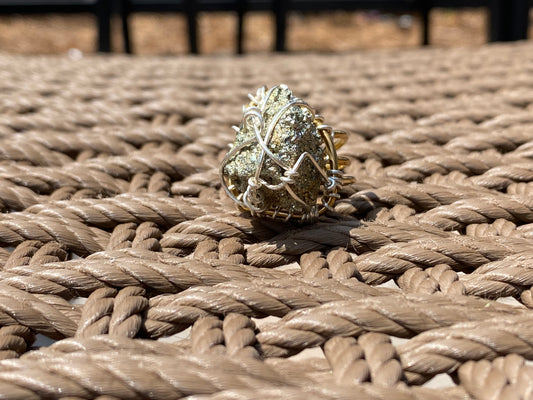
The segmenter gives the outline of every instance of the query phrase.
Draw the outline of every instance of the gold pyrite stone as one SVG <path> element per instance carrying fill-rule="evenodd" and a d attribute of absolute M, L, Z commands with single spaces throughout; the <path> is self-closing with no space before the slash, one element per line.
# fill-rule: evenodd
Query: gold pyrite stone
<path fill-rule="evenodd" d="M 250 211 L 252 215 L 279 218 L 287 220 L 293 218 L 305 221 L 313 221 L 325 210 L 332 207 L 337 197 L 339 187 L 349 179 L 342 174 L 342 168 L 350 163 L 345 158 L 339 159 L 335 151 L 346 142 L 347 137 L 346 133 L 334 130 L 329 126 L 323 124 L 323 119 L 304 101 L 295 97 L 287 86 L 279 85 L 268 90 L 264 87 L 259 89 L 255 96 L 249 95 L 251 102 L 243 108 L 243 118 L 239 127 L 234 127 L 237 133 L 235 141 L 222 163 L 220 171 L 223 186 L 230 197 L 243 209 Z"/>

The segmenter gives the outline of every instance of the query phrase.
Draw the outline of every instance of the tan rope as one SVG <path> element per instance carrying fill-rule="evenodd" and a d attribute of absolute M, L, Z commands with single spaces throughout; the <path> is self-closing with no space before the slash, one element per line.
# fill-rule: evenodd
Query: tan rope
<path fill-rule="evenodd" d="M 151 398 L 246 399 L 269 398 L 318 399 L 486 399 L 531 397 L 533 278 L 531 271 L 533 228 L 533 85 L 533 51 L 530 42 L 461 49 L 406 49 L 332 54 L 250 55 L 246 57 L 84 57 L 76 61 L 68 57 L 0 56 L 0 393 L 5 399 L 101 399 Z M 325 122 L 350 134 L 339 155 L 351 161 L 346 170 L 356 181 L 340 188 L 335 206 L 313 224 L 258 219 L 239 209 L 222 189 L 217 171 L 235 136 L 230 126 L 239 124 L 246 95 L 259 86 L 284 83 L 325 117 Z"/>
<path fill-rule="evenodd" d="M 0 180 L 0 189 L 1 193 L 0 198 L 0 209 L 2 212 L 11 211 L 21 211 L 32 205 L 37 204 L 42 200 L 42 196 L 40 196 L 30 189 L 26 187 L 17 185 L 7 180 Z"/>
<path fill-rule="evenodd" d="M 117 294 L 116 290 L 107 288 L 98 289 L 91 294 L 84 305 L 76 336 L 86 337 L 108 333 L 112 335 L 135 337 L 140 329 L 142 321 L 142 312 L 148 307 L 148 301 L 144 296 L 145 292 L 143 288 L 130 287 L 126 287 Z"/>
<path fill-rule="evenodd" d="M 273 387 L 250 390 L 228 390 L 209 396 L 205 396 L 206 399 L 213 400 L 224 400 L 237 399 L 242 400 L 259 398 L 279 398 L 286 397 L 297 400 L 304 400 L 309 399 L 313 400 L 328 399 L 350 399 L 355 390 L 358 394 L 359 398 L 371 400 L 386 399 L 423 399 L 427 398 L 436 399 L 460 399 L 467 396 L 465 392 L 461 390 L 449 394 L 446 390 L 418 388 L 410 389 L 405 388 L 401 389 L 379 388 L 368 385 L 359 385 L 347 388 L 341 388 L 334 386 L 317 385 L 304 388 Z"/>
<path fill-rule="evenodd" d="M 255 343 L 255 324 L 248 318 L 243 315 L 234 313 L 230 313 L 225 317 L 223 322 L 216 317 L 210 316 L 198 319 L 192 327 L 190 336 L 191 346 L 191 350 L 195 353 L 202 354 L 206 353 L 215 354 L 226 354 L 229 356 L 258 358 L 259 356 L 256 350 L 253 346 Z"/>
<path fill-rule="evenodd" d="M 195 205 L 193 201 L 187 201 L 179 202 L 173 199 L 151 194 L 124 194 L 108 199 L 86 199 L 65 203 L 50 203 L 45 206 L 37 205 L 28 209 L 26 213 L 41 215 L 53 216 L 60 215 L 65 218 L 79 221 L 91 226 L 106 227 L 113 226 L 117 223 L 138 222 L 142 219 L 163 226 L 171 226 L 185 219 L 191 219 L 210 211 L 209 207 Z M 211 208 L 216 211 L 215 207 Z"/>
<path fill-rule="evenodd" d="M 210 287 L 197 286 L 176 295 L 163 295 L 155 297 L 150 300 L 150 308 L 147 313 L 146 327 L 148 334 L 157 337 L 171 334 L 187 327 L 202 316 L 215 315 L 221 316 L 231 312 L 260 318 L 268 315 L 279 316 L 284 316 L 292 310 L 317 306 L 324 303 L 333 302 L 345 299 L 359 299 L 369 296 L 392 295 L 391 290 L 385 289 L 373 288 L 357 283 L 349 283 L 345 285 L 333 284 L 328 281 L 321 281 L 317 284 L 303 280 L 295 280 L 286 276 L 283 282 L 277 280 L 267 280 L 265 276 L 252 280 L 235 280 Z"/>
<path fill-rule="evenodd" d="M 329 398 L 346 398 L 355 390 L 361 390 L 363 398 L 376 399 L 394 398 L 398 396 L 409 399 L 427 398 L 428 394 L 438 399 L 443 398 L 446 393 L 439 395 L 435 390 L 421 388 L 417 389 L 363 386 L 341 387 L 330 385 L 316 385 L 309 379 L 301 380 L 300 373 L 295 376 L 283 375 L 267 364 L 248 357 L 224 357 L 213 355 L 185 355 L 171 357 L 163 354 L 132 350 L 127 354 L 118 354 L 113 351 L 100 351 L 95 353 L 75 352 L 64 354 L 57 352 L 41 352 L 30 357 L 18 360 L 5 369 L 0 367 L 0 387 L 7 398 L 19 396 L 59 398 L 52 388 L 58 388 L 61 392 L 60 396 L 94 397 L 98 395 L 117 395 L 121 398 L 138 396 L 146 398 L 151 395 L 163 399 L 178 399 L 188 395 L 213 394 L 221 393 L 222 398 L 233 391 L 261 394 L 309 394 L 317 398 L 321 393 Z M 24 374 L 29 374 L 33 379 L 33 385 L 24 385 Z M 171 367 L 163 373 L 158 368 L 161 364 Z M 31 372 L 23 370 L 32 364 L 35 369 Z M 211 371 L 211 378 L 205 375 L 205 369 Z"/>
<path fill-rule="evenodd" d="M 498 219 L 504 219 L 511 222 L 530 223 L 533 216 L 532 205 L 529 198 L 523 196 L 519 197 L 509 197 L 503 198 L 494 197 L 490 198 L 481 196 L 479 198 L 458 201 L 448 206 L 438 207 L 428 212 L 422 216 L 422 222 L 432 224 L 446 230 L 454 230 L 461 229 L 467 225 L 492 222 Z"/>
<path fill-rule="evenodd" d="M 48 194 L 54 190 L 64 186 L 70 186 L 80 189 L 93 189 L 102 194 L 111 195 L 121 193 L 124 183 L 103 172 L 91 170 L 86 168 L 81 165 L 75 167 L 70 165 L 59 170 L 51 167 L 32 167 L 22 165 L 18 166 L 3 166 L 0 170 L 0 178 L 31 189 L 37 193 Z"/>
<path fill-rule="evenodd" d="M 15 358 L 26 352 L 34 341 L 35 337 L 31 330 L 28 327 L 20 325 L 13 325 L 9 326 L 0 327 L 0 359 L 6 359 Z"/>
<path fill-rule="evenodd" d="M 499 356 L 515 353 L 530 359 L 533 353 L 532 339 L 529 328 L 531 324 L 531 315 L 527 313 L 511 317 L 498 317 L 474 323 L 463 323 L 421 334 L 397 348 L 408 379 L 414 382 L 421 382 L 435 374 L 455 371 L 461 364 L 469 359 L 477 360 L 482 359 L 491 360 Z M 426 367 L 429 363 L 432 367 L 430 374 Z"/>
<path fill-rule="evenodd" d="M 523 291 L 533 286 L 531 270 L 529 267 L 529 262 L 531 255 L 531 251 L 528 251 L 507 257 L 500 261 L 488 263 L 477 269 L 471 274 L 460 278 L 461 283 L 465 286 L 465 289 L 468 294 L 492 298 L 496 298 L 504 296 L 518 296 Z"/>
<path fill-rule="evenodd" d="M 54 241 L 66 246 L 70 250 L 80 255 L 87 255 L 99 251 L 103 249 L 103 241 L 107 239 L 108 234 L 92 230 L 87 226 L 77 221 L 68 219 L 60 219 L 43 216 L 32 216 L 20 214 L 15 217 L 12 213 L 0 221 L 0 243 L 5 246 L 17 245 L 26 240 L 33 240 L 45 242 Z"/>
<path fill-rule="evenodd" d="M 388 296 L 371 297 L 353 301 L 335 301 L 307 310 L 299 310 L 287 315 L 277 323 L 262 331 L 257 337 L 263 352 L 268 356 L 286 356 L 302 350 L 309 345 L 322 345 L 327 339 L 337 336 L 358 336 L 367 331 L 386 333 L 393 336 L 410 337 L 427 330 L 431 332 L 439 327 L 447 326 L 461 321 L 474 320 L 484 321 L 495 314 L 510 315 L 523 313 L 522 309 L 513 307 L 509 308 L 485 301 L 463 297 L 417 296 Z M 461 315 L 461 309 L 465 314 Z"/>
<path fill-rule="evenodd" d="M 197 285 L 211 285 L 232 280 L 248 280 L 256 278 L 287 278 L 287 274 L 281 271 L 271 271 L 243 265 L 236 265 L 226 261 L 215 261 L 211 263 L 174 257 L 168 254 L 152 252 L 141 248 L 129 252 L 125 250 L 96 253 L 90 258 L 59 263 L 37 264 L 9 269 L 4 276 L 4 283 L 34 293 L 53 293 L 69 299 L 78 295 L 85 295 L 104 287 L 124 288 L 130 286 L 144 287 L 156 293 L 175 293 Z"/>
<path fill-rule="evenodd" d="M 63 246 L 55 242 L 50 242 L 43 244 L 42 242 L 29 240 L 22 243 L 13 250 L 10 254 L 4 265 L 4 269 L 8 269 L 25 265 L 40 264 L 51 262 L 55 262 L 66 261 L 68 254 Z"/>
<path fill-rule="evenodd" d="M 391 343 L 387 335 L 376 333 L 368 333 L 360 336 L 357 341 L 352 338 L 337 336 L 327 341 L 324 347 L 326 356 L 331 366 L 336 382 L 346 385 L 363 382 L 371 382 L 380 386 L 392 386 L 397 385 L 402 377 L 402 369 L 395 350 Z"/>
<path fill-rule="evenodd" d="M 51 305 L 48 298 L 28 293 L 10 286 L 1 284 L 2 291 L 0 295 L 1 299 L 0 312 L 0 325 L 4 326 L 9 325 L 22 325 L 53 338 L 61 338 L 67 336 L 72 336 L 76 328 L 77 318 L 72 318 L 72 312 L 65 312 L 65 304 L 67 309 L 73 307 L 69 307 L 67 302 L 58 302 L 61 304 L 54 304 L 57 297 L 51 296 Z"/>
<path fill-rule="evenodd" d="M 401 289 L 409 293 L 422 293 L 431 294 L 439 291 L 449 295 L 463 295 L 466 291 L 464 283 L 460 279 L 457 273 L 451 269 L 449 265 L 445 264 L 439 264 L 434 267 L 423 270 L 420 268 L 413 268 L 409 269 L 396 280 Z"/>
<path fill-rule="evenodd" d="M 461 366 L 458 373 L 461 383 L 472 397 L 482 399 L 493 399 L 506 397 L 511 398 L 526 398 L 531 396 L 533 371 L 532 367 L 525 364 L 524 358 L 515 354 L 512 354 L 505 357 L 500 357 L 495 359 L 491 362 L 487 360 L 482 360 L 478 362 L 470 361 Z"/>

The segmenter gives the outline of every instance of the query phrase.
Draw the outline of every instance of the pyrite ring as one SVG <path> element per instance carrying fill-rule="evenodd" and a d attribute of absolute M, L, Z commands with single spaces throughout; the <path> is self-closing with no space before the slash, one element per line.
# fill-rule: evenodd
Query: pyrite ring
<path fill-rule="evenodd" d="M 337 156 L 337 151 L 347 141 L 347 134 L 324 124 L 324 120 L 304 101 L 294 96 L 287 86 L 279 85 L 268 90 L 264 87 L 259 89 L 255 96 L 249 95 L 250 103 L 243 107 L 243 118 L 239 127 L 234 126 L 236 137 L 221 165 L 220 172 L 222 185 L 229 196 L 243 209 L 249 211 L 253 216 L 269 217 L 287 220 L 293 218 L 306 222 L 315 220 L 327 209 L 331 209 L 337 198 L 339 188 L 352 179 L 344 176 L 342 170 L 350 161 L 346 158 Z"/>

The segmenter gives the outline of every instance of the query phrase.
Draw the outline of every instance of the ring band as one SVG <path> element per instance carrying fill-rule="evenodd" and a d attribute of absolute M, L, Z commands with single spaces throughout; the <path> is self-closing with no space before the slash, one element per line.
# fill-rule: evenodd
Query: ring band
<path fill-rule="evenodd" d="M 253 216 L 268 217 L 285 220 L 297 219 L 303 222 L 310 222 L 316 220 L 320 214 L 331 208 L 339 196 L 338 191 L 343 184 L 353 181 L 351 177 L 344 176 L 342 170 L 351 163 L 348 158 L 337 156 L 337 150 L 346 143 L 348 136 L 346 132 L 335 130 L 329 125 L 325 125 L 323 117 L 316 114 L 314 109 L 301 99 L 294 97 L 288 86 L 280 85 L 267 90 L 265 86 L 259 89 L 255 96 L 249 95 L 250 103 L 243 107 L 243 118 L 239 127 L 234 126 L 236 137 L 220 168 L 221 182 L 226 192 L 242 209 L 250 212 Z"/>

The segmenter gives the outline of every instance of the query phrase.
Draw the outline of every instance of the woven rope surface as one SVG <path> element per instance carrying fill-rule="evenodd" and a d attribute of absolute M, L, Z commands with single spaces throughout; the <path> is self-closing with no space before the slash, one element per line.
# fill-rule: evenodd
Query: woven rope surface
<path fill-rule="evenodd" d="M 344 399 L 524 399 L 533 397 L 533 135 L 533 45 L 526 43 L 468 49 L 387 51 L 329 55 L 254 55 L 245 57 L 163 58 L 90 57 L 79 60 L 55 57 L 0 56 L 0 397 L 7 399 L 178 399 L 255 399 L 259 398 Z M 324 115 L 327 123 L 351 133 L 340 154 L 352 160 L 347 170 L 357 181 L 343 188 L 334 209 L 311 226 L 252 218 L 238 210 L 221 189 L 217 169 L 235 135 L 229 127 L 240 122 L 242 106 L 258 86 L 284 83 Z"/>

